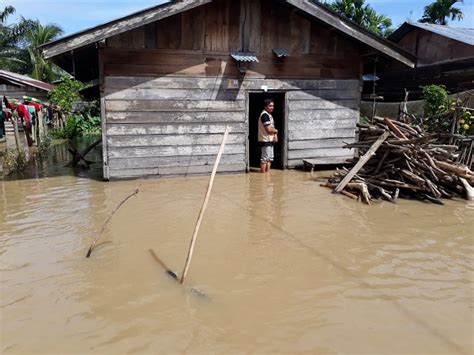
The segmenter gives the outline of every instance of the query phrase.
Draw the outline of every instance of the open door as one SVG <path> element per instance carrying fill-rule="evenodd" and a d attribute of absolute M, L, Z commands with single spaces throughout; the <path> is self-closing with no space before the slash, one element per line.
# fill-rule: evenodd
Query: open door
<path fill-rule="evenodd" d="M 249 166 L 252 168 L 260 168 L 260 147 L 258 143 L 258 120 L 260 115 L 263 110 L 263 103 L 266 98 L 272 98 L 275 102 L 275 108 L 272 114 L 274 119 L 276 128 L 279 133 L 279 140 L 274 147 L 275 158 L 271 168 L 284 169 L 285 165 L 284 159 L 285 159 L 284 149 L 287 149 L 284 143 L 286 140 L 285 121 L 285 93 L 279 93 L 268 92 L 264 93 L 249 93 L 249 105 L 248 109 L 249 117 Z"/>

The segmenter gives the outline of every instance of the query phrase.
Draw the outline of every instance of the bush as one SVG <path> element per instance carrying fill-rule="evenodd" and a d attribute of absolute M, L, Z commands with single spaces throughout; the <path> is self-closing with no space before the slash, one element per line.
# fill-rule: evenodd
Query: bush
<path fill-rule="evenodd" d="M 93 116 L 88 113 L 80 115 L 76 115 L 76 124 L 78 131 L 83 135 L 96 135 L 101 134 L 101 118 L 98 116 Z"/>
<path fill-rule="evenodd" d="M 450 108 L 452 101 L 449 97 L 449 93 L 444 85 L 430 85 L 423 87 L 424 107 L 424 116 L 429 117 L 439 115 L 447 112 Z"/>
<path fill-rule="evenodd" d="M 77 136 L 77 132 L 76 121 L 73 115 L 66 118 L 66 124 L 64 128 L 55 129 L 51 131 L 51 136 L 56 139 L 71 139 Z"/>
<path fill-rule="evenodd" d="M 65 128 L 57 129 L 53 130 L 52 133 L 53 138 L 58 139 L 70 139 L 86 135 L 97 135 L 101 134 L 101 118 L 97 116 L 92 116 L 89 114 L 74 114 L 67 117 L 66 124 Z"/>
<path fill-rule="evenodd" d="M 431 132 L 442 133 L 448 133 L 452 132 L 453 122 L 456 116 L 457 122 L 457 126 L 454 133 L 469 135 L 473 130 L 474 118 L 469 109 L 464 107 L 465 105 L 462 100 L 449 98 L 449 93 L 444 85 L 430 85 L 423 87 L 423 91 L 425 104 L 424 106 L 427 130 Z"/>
<path fill-rule="evenodd" d="M 48 94 L 50 98 L 53 103 L 60 106 L 63 111 L 70 113 L 72 109 L 74 103 L 80 100 L 79 91 L 85 87 L 84 84 L 69 77 L 65 75 L 62 79 L 60 84 L 56 86 L 57 87 Z"/>

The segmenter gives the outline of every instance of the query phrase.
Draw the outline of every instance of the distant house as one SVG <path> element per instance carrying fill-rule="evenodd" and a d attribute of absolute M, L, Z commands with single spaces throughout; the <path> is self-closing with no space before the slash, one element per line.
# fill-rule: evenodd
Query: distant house
<path fill-rule="evenodd" d="M 403 99 L 405 88 L 410 91 L 410 100 L 421 98 L 422 90 L 420 86 L 431 84 L 443 84 L 453 93 L 474 89 L 474 28 L 460 28 L 431 24 L 406 22 L 391 35 L 389 39 L 417 58 L 416 67 L 412 69 L 404 68 L 395 63 L 387 65 L 379 65 L 377 74 L 381 79 L 377 83 L 377 94 L 383 96 L 386 101 L 399 101 Z M 366 86 L 363 91 L 370 94 L 371 88 Z"/>
<path fill-rule="evenodd" d="M 44 55 L 82 81 L 98 79 L 102 110 L 104 179 L 195 174 L 210 172 L 226 125 L 231 131 L 219 172 L 246 172 L 250 166 L 259 164 L 256 125 L 265 96 L 276 100 L 275 121 L 281 135 L 276 150 L 275 166 L 282 169 L 295 167 L 307 158 L 322 164 L 340 163 L 353 156 L 350 151 L 341 149 L 342 141 L 354 141 L 359 112 L 362 64 L 373 55 L 379 56 L 384 63 L 398 62 L 403 66 L 414 67 L 415 58 L 394 44 L 371 33 L 316 3 L 300 0 L 189 0 L 169 2 L 47 44 L 43 47 Z"/>
<path fill-rule="evenodd" d="M 21 99 L 25 96 L 33 97 L 42 100 L 47 100 L 49 91 L 50 92 L 55 86 L 38 80 L 33 79 L 27 76 L 3 70 L 0 70 L 0 96 L 5 96 L 16 99 Z"/>

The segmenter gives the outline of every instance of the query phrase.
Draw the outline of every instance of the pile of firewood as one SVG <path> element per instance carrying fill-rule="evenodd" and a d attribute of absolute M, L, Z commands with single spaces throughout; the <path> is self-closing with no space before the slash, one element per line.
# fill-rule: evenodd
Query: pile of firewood
<path fill-rule="evenodd" d="M 335 193 L 341 193 L 351 198 L 361 200 L 368 204 L 375 199 L 384 199 L 395 203 L 399 197 L 423 200 L 443 205 L 442 199 L 449 199 L 455 197 L 463 197 L 474 200 L 474 173 L 470 169 L 473 159 L 473 139 L 447 134 L 426 134 L 422 127 L 401 122 L 376 117 L 371 124 L 359 124 L 359 142 L 347 144 L 343 147 L 358 149 L 359 157 L 354 161 L 355 165 L 350 171 L 346 169 L 338 170 L 322 186 L 333 188 Z"/>

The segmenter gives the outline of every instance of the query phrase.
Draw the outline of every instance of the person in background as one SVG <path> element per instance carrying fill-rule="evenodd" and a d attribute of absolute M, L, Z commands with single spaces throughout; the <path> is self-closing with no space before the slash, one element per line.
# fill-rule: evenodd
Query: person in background
<path fill-rule="evenodd" d="M 273 120 L 272 114 L 275 105 L 273 99 L 268 98 L 264 100 L 264 108 L 262 112 L 259 117 L 258 126 L 258 138 L 259 144 L 261 148 L 261 160 L 260 167 L 262 173 L 270 172 L 271 164 L 274 158 L 274 143 L 278 142 L 278 131 L 275 127 L 274 118 Z"/>

